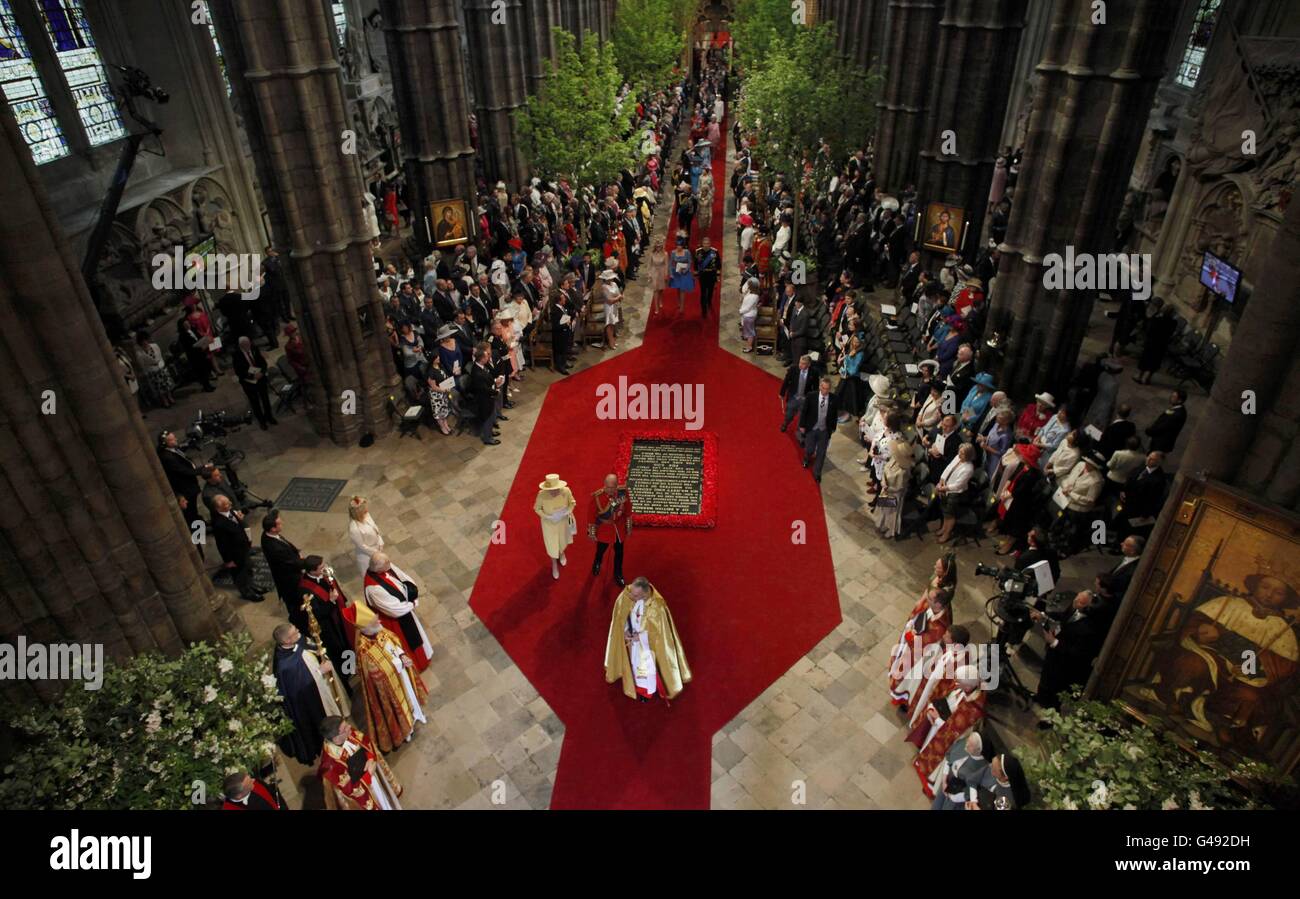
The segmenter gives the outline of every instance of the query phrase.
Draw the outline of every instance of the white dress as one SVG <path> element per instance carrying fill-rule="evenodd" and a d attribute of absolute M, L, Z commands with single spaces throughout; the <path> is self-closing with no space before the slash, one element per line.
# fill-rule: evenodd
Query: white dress
<path fill-rule="evenodd" d="M 371 556 L 383 548 L 384 542 L 379 530 L 372 517 L 368 514 L 363 522 L 359 522 L 354 519 L 349 522 L 349 535 L 355 549 L 356 559 L 360 574 L 364 578 L 369 566 Z"/>

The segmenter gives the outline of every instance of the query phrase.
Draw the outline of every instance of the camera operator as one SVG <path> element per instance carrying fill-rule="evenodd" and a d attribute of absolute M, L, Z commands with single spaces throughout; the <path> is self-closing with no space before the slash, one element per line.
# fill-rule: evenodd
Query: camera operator
<path fill-rule="evenodd" d="M 202 499 L 209 512 L 209 517 L 216 515 L 215 501 L 218 496 L 223 496 L 228 499 L 232 508 L 238 512 L 245 513 L 247 509 L 236 493 L 225 479 L 223 472 L 217 465 L 209 463 L 200 470 L 205 482 L 202 492 Z"/>
<path fill-rule="evenodd" d="M 1086 590 L 1076 594 L 1071 604 L 1059 612 L 1049 612 L 1034 608 L 1029 613 L 1029 617 L 1043 632 L 1047 648 L 1035 701 L 1044 708 L 1059 708 L 1059 693 L 1072 685 L 1085 683 L 1090 675 L 1093 662 L 1100 652 L 1112 621 L 1112 610 L 1094 591 Z"/>
<path fill-rule="evenodd" d="M 1049 543 L 1045 531 L 1039 527 L 1034 527 L 1028 533 L 1027 538 L 1028 548 L 1018 553 L 1014 565 L 1015 570 L 1024 571 L 1037 562 L 1044 561 L 1048 563 L 1054 583 L 1059 583 L 1061 573 L 1059 556 Z"/>

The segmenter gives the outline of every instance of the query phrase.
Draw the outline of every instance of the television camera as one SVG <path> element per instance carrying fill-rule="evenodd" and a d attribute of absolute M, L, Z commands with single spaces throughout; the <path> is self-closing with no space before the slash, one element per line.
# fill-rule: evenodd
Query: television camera
<path fill-rule="evenodd" d="M 251 410 L 240 416 L 232 416 L 223 411 L 207 414 L 200 410 L 186 431 L 186 440 L 179 447 L 188 454 L 199 452 L 209 446 L 214 447 L 210 464 L 221 469 L 230 487 L 235 493 L 244 509 L 272 508 L 272 502 L 253 493 L 239 477 L 238 468 L 246 459 L 245 452 L 238 450 L 233 450 L 221 439 L 251 423 L 253 415 Z"/>
<path fill-rule="evenodd" d="M 1038 606 L 1046 604 L 1055 586 L 1049 564 L 1042 560 L 1022 570 L 979 564 L 975 567 L 976 575 L 994 578 L 1000 591 L 987 600 L 986 615 L 993 626 L 1000 659 L 1004 661 L 1002 682 L 1027 706 L 1033 694 L 1024 686 L 1010 660 L 1033 624 L 1029 613 Z"/>

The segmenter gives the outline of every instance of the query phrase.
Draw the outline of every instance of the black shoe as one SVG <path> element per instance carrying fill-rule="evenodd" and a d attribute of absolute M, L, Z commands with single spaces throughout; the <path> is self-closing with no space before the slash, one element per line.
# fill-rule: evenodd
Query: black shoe
<path fill-rule="evenodd" d="M 509 419 L 508 417 L 504 415 L 498 414 L 497 417 L 497 421 L 508 421 Z"/>
<path fill-rule="evenodd" d="M 493 439 L 488 441 L 484 441 L 484 445 L 491 446 L 498 445 L 502 442 L 498 439 Z"/>
<path fill-rule="evenodd" d="M 809 462 L 807 458 L 805 457 L 802 461 L 802 466 L 805 470 L 809 468 Z"/>

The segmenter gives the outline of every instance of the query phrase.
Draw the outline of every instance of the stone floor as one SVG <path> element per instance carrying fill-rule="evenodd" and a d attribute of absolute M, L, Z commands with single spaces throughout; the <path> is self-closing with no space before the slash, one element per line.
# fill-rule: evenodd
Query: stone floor
<path fill-rule="evenodd" d="M 228 441 L 249 454 L 241 474 L 257 493 L 274 500 L 293 476 L 347 479 L 345 488 L 327 513 L 285 512 L 285 532 L 302 550 L 329 558 L 346 592 L 357 595 L 361 583 L 347 536 L 348 496 L 365 494 L 396 563 L 415 576 L 423 589 L 420 613 L 437 651 L 426 677 L 429 723 L 389 758 L 406 788 L 403 804 L 414 808 L 547 808 L 565 728 L 467 605 L 476 575 L 553 373 L 540 370 L 528 373 L 497 447 L 485 448 L 473 436 L 449 437 L 425 430 L 421 440 L 388 436 L 369 448 L 340 448 L 317 437 L 299 411 L 268 432 L 246 427 Z M 713 738 L 713 808 L 925 808 L 926 803 L 910 764 L 915 751 L 903 741 L 902 719 L 888 702 L 885 672 L 890 649 L 939 552 L 929 537 L 897 543 L 879 539 L 862 512 L 864 479 L 853 460 L 860 449 L 846 427 L 832 443 L 822 490 L 844 621 Z M 958 548 L 961 576 L 955 619 L 970 626 L 977 640 L 989 635 L 983 606 L 993 584 L 973 576 L 973 564 L 996 559 L 988 540 Z M 182 428 L 199 408 L 243 411 L 247 402 L 228 374 L 215 395 L 187 391 L 175 409 L 148 413 L 150 427 Z M 1140 427 L 1161 410 L 1171 382 L 1140 388 L 1125 378 L 1122 399 L 1133 404 Z M 266 642 L 283 611 L 272 590 L 263 604 L 236 602 L 253 635 Z M 639 344 L 648 303 L 644 281 L 629 290 L 620 353 Z M 721 337 L 724 346 L 739 355 L 737 279 L 732 268 L 723 283 Z M 1031 716 L 997 701 L 990 715 L 1013 746 L 1033 733 Z M 1066 561 L 1063 580 L 1083 587 L 1111 558 L 1089 553 Z M 289 761 L 286 789 L 311 807 L 321 800 L 311 772 Z M 1098 304 L 1088 346 L 1102 346 L 1110 326 Z M 605 359 L 610 352 L 586 348 L 579 357 L 580 368 Z M 770 358 L 743 356 L 777 375 L 780 365 Z M 734 247 L 734 218 L 728 217 L 724 232 L 727 249 Z M 662 236 L 668 216 L 664 208 L 654 230 Z M 1189 404 L 1193 420 L 1203 394 Z"/>

